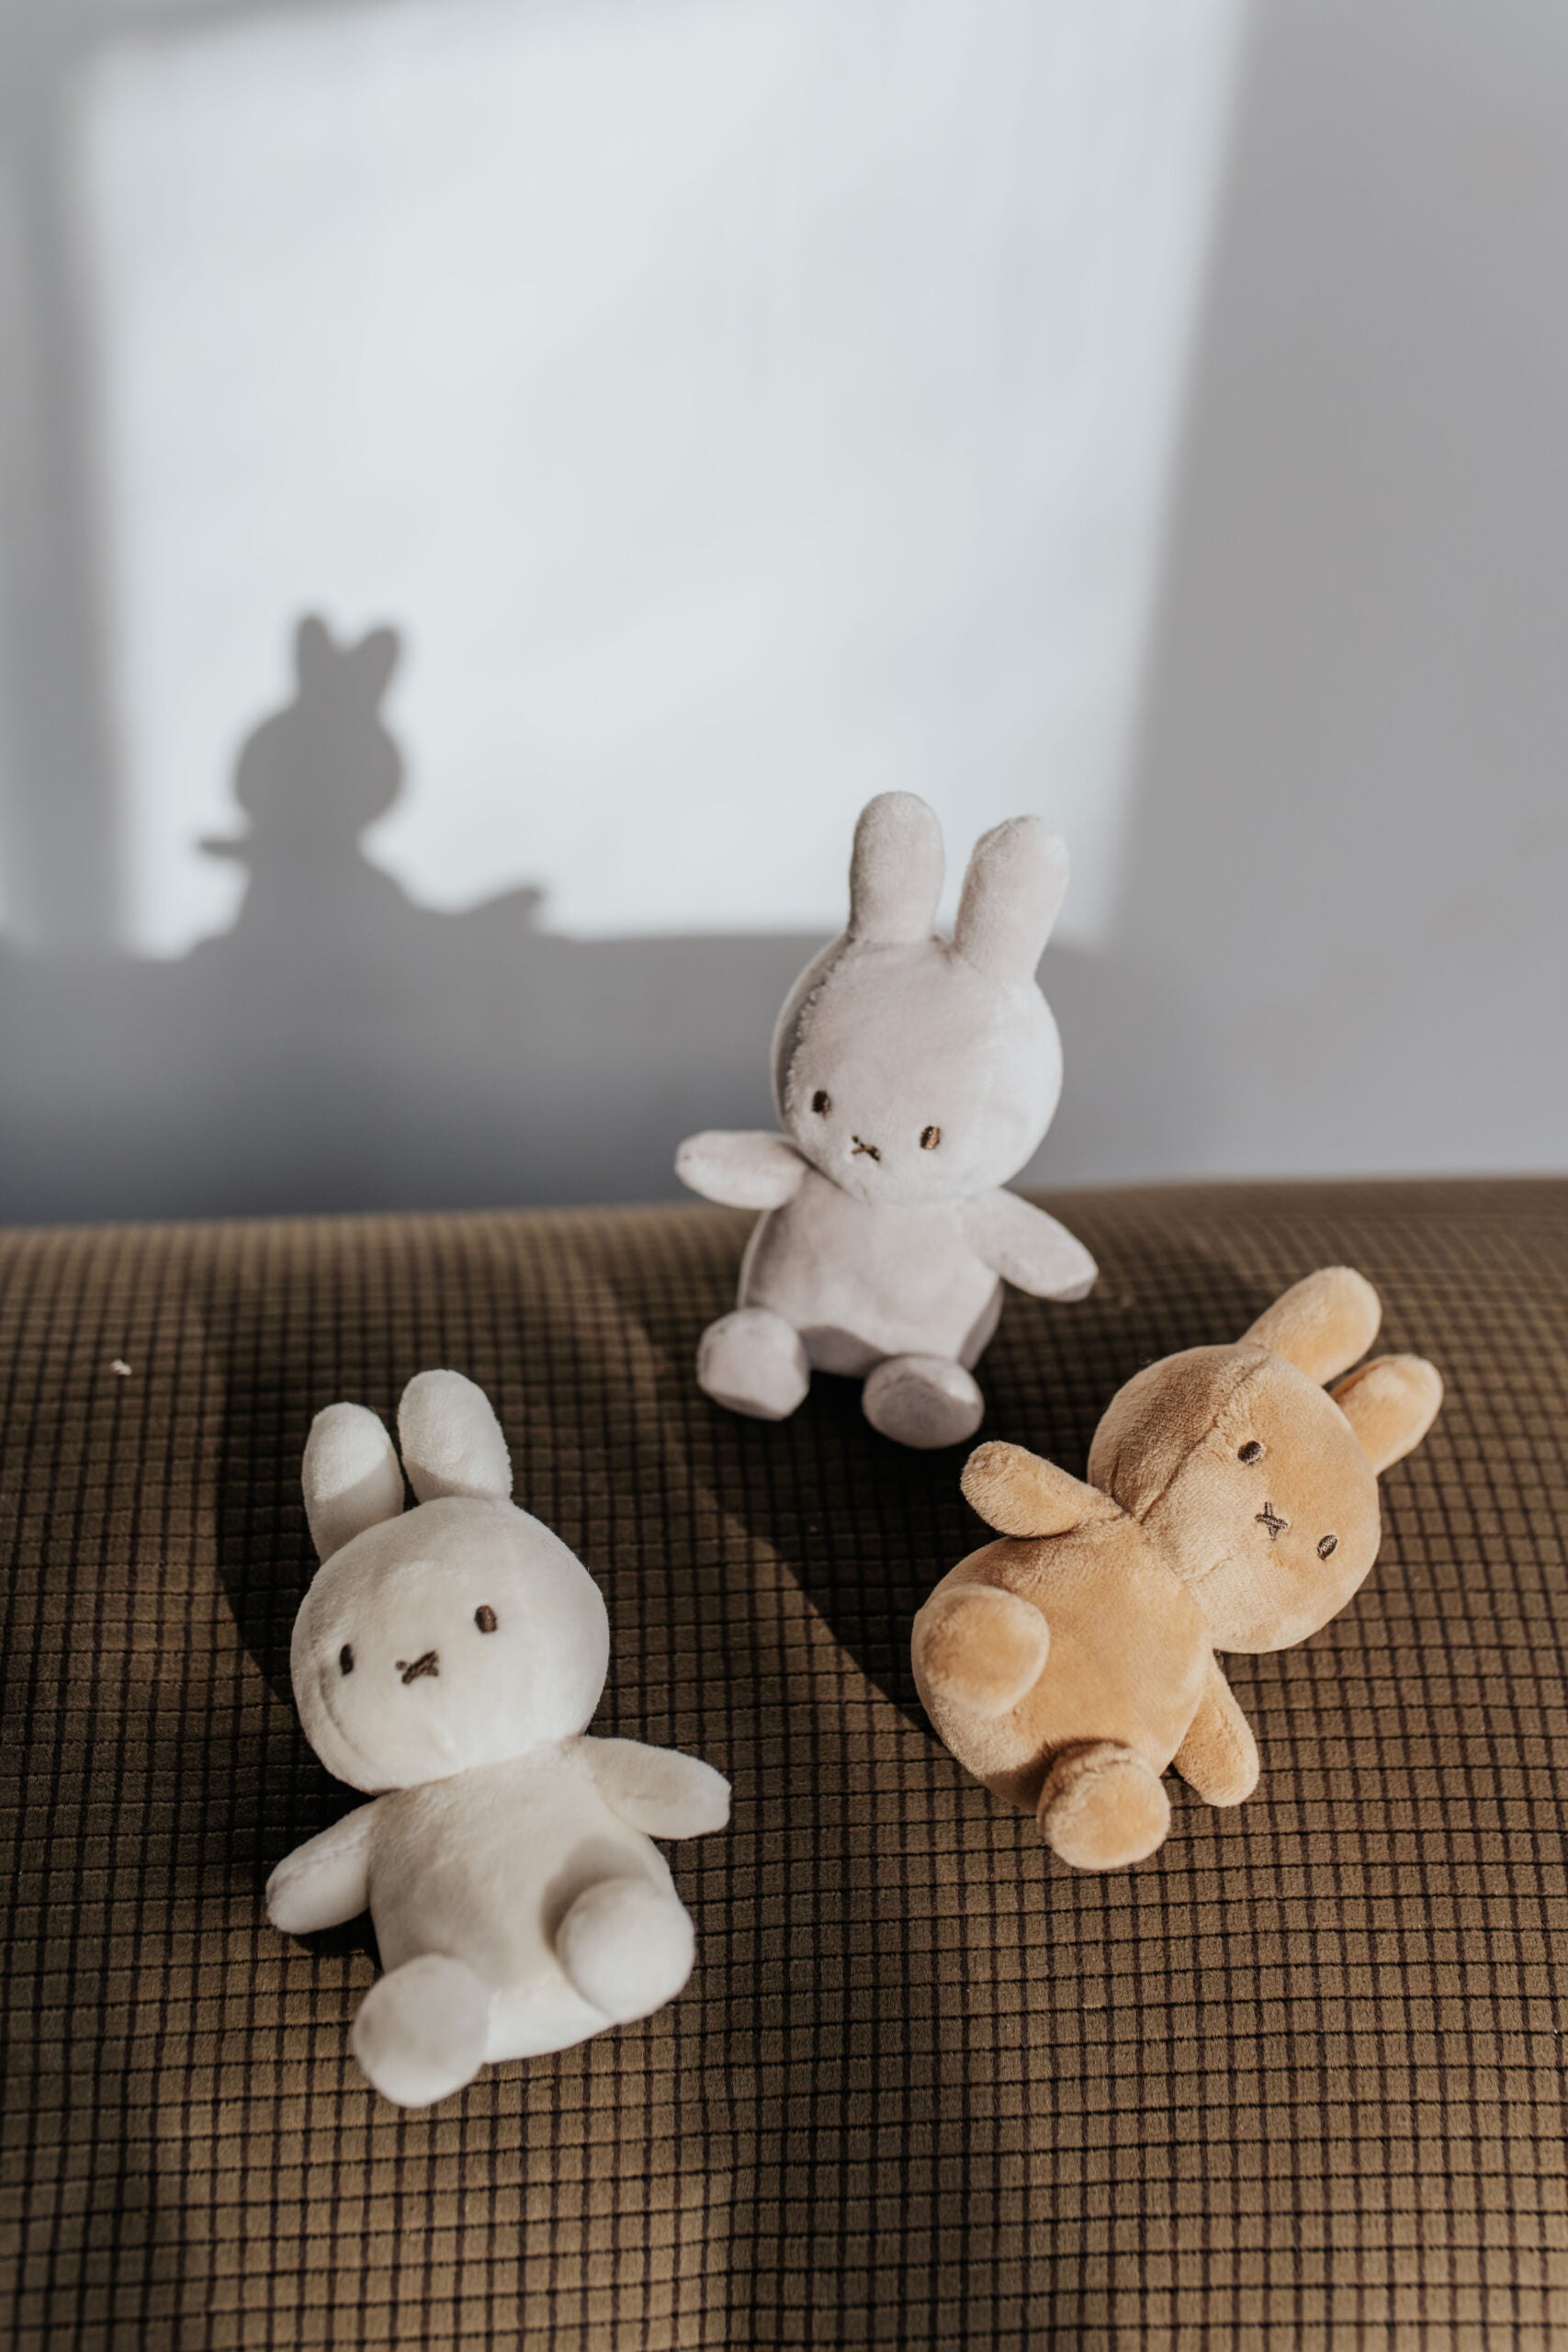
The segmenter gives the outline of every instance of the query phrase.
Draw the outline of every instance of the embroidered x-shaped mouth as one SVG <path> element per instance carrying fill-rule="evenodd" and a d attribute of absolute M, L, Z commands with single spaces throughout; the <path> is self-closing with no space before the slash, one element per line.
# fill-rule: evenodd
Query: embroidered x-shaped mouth
<path fill-rule="evenodd" d="M 863 1154 L 872 1158 L 874 1161 L 880 1162 L 880 1151 L 878 1147 L 864 1142 L 857 1135 L 852 1136 L 852 1157 Z"/>
<path fill-rule="evenodd" d="M 431 1648 L 412 1663 L 397 1661 L 396 1665 L 405 1687 L 423 1676 L 437 1677 L 439 1673 L 438 1652 Z"/>

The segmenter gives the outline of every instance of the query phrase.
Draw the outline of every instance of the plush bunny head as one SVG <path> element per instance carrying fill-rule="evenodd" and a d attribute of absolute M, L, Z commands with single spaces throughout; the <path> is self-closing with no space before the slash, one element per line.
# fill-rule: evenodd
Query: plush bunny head
<path fill-rule="evenodd" d="M 933 812 L 914 795 L 889 792 L 868 804 L 855 829 L 849 928 L 806 968 L 784 1003 L 773 1036 L 774 1089 L 782 1121 L 805 1159 L 848 1193 L 869 1202 L 918 1203 L 964 1198 L 1002 1184 L 1024 1164 L 1045 1134 L 1058 1100 L 1062 1071 L 1059 1035 L 1033 974 L 1066 888 L 1066 848 L 1033 817 L 1014 818 L 983 836 L 972 854 L 953 941 L 936 936 L 933 926 L 943 874 L 942 839 Z"/>
<path fill-rule="evenodd" d="M 1382 1312 L 1376 1294 L 1359 1273 L 1331 1267 L 1294 1285 L 1254 1324 L 1236 1346 L 1197 1348 L 1147 1367 L 1118 1392 L 1099 1427 L 1089 1460 L 1089 1479 L 1139 1519 L 1188 1583 L 1221 1650 L 1257 1653 L 1293 1645 L 1315 1632 L 1349 1600 L 1373 1564 L 1381 1536 L 1377 1476 L 1422 1439 L 1441 1404 L 1442 1381 L 1433 1365 L 1417 1357 L 1386 1356 L 1340 1378 L 1374 1340 Z"/>
<path fill-rule="evenodd" d="M 382 1423 L 364 1407 L 336 1403 L 317 1416 L 307 1444 L 302 1476 L 310 1529 L 322 1563 L 296 1618 L 290 1659 L 294 1694 L 306 1736 L 329 1771 L 370 1794 L 442 1779 L 581 1732 L 597 1704 L 608 1667 L 608 1623 L 601 1591 L 577 1558 L 548 1529 L 511 1503 L 512 1467 L 502 1430 L 484 1393 L 457 1372 L 430 1371 L 411 1381 L 400 1401 L 398 1435 L 417 1508 L 403 1512 L 403 1474 Z"/>

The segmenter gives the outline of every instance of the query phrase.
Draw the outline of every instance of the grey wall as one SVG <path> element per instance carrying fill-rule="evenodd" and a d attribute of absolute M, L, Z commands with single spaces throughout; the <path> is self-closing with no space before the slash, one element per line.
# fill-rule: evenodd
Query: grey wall
<path fill-rule="evenodd" d="M 1096 947 L 1051 949 L 1043 972 L 1066 1041 L 1067 1091 L 1035 1174 L 1057 1183 L 1188 1174 L 1539 1168 L 1568 1163 L 1568 929 L 1560 906 L 1568 836 L 1564 550 L 1568 538 L 1568 17 L 1548 1 L 1397 0 L 1373 12 L 1347 0 L 1278 0 L 1255 9 L 1196 347 L 1141 705 L 1125 860 L 1111 932 Z M 690 1126 L 766 1121 L 765 1040 L 777 998 L 813 943 L 797 937 L 566 941 L 526 890 L 466 914 L 432 913 L 364 860 L 355 837 L 366 807 L 397 788 L 397 752 L 371 687 L 344 654 L 269 718 L 235 713 L 247 890 L 236 929 L 173 963 L 136 962 L 107 948 L 85 890 L 75 939 L 38 951 L 0 946 L 0 1212 L 10 1219 L 649 1196 L 669 1192 L 671 1147 Z M 51 522 L 81 551 L 59 440 L 7 513 L 8 667 L 49 660 L 59 729 L 11 734 L 12 807 L 47 795 L 48 820 L 31 831 L 59 867 L 91 749 L 92 675 L 73 697 L 47 620 L 90 657 L 91 577 L 37 548 Z M 38 379 L 10 392 L 13 458 L 51 391 Z M 48 239 L 8 262 L 47 309 Z"/>
<path fill-rule="evenodd" d="M 1568 15 L 1549 6 L 1402 5 L 1369 10 L 1344 0 L 1258 12 L 1221 212 L 1143 720 L 1130 874 L 1103 969 L 1074 972 L 1068 1035 L 1075 1080 L 1046 1161 L 1060 1175 L 1561 1167 L 1568 1158 L 1568 933 L 1560 899 L 1568 845 Z"/>

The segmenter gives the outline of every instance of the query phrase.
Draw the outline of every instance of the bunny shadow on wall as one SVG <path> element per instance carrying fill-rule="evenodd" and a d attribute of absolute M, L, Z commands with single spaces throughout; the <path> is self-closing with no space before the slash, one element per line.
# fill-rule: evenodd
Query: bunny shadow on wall
<path fill-rule="evenodd" d="M 399 802 L 404 766 L 382 705 L 400 656 L 398 635 L 382 627 L 350 643 L 309 617 L 296 627 L 290 695 L 244 739 L 233 782 L 240 822 L 195 847 L 243 868 L 244 890 L 233 928 L 174 961 L 21 948 L 0 937 L 0 1219 L 15 1222 L 281 1214 L 671 1197 L 674 1144 L 701 1126 L 759 1129 L 773 1122 L 766 1049 L 779 1005 L 821 938 L 786 933 L 574 939 L 547 927 L 541 891 L 524 887 L 456 912 L 423 907 L 365 854 L 365 832 Z M 1054 946 L 1050 987 L 1067 1042 L 1068 1094 L 1048 1168 L 1055 1182 L 1083 1181 L 1152 1117 L 1168 1136 L 1204 1116 L 1201 1089 L 1153 1105 L 1124 1080 L 1130 1058 L 1160 1060 L 1172 1013 L 1110 957 Z"/>
<path fill-rule="evenodd" d="M 400 641 L 390 628 L 375 628 L 355 645 L 337 646 L 320 618 L 306 617 L 295 635 L 297 697 L 257 727 L 241 752 L 234 793 L 249 829 L 231 837 L 203 839 L 204 853 L 242 865 L 248 879 L 231 944 L 290 942 L 308 953 L 329 948 L 339 936 L 357 943 L 389 922 L 400 923 L 415 910 L 399 884 L 361 853 L 364 831 L 394 807 L 401 787 L 404 763 L 381 718 L 381 703 L 399 661 Z M 531 912 L 540 894 L 520 893 L 522 910 Z"/>
<path fill-rule="evenodd" d="M 792 935 L 572 939 L 542 927 L 540 890 L 521 888 L 457 912 L 422 907 L 364 852 L 365 831 L 397 804 L 404 766 L 381 707 L 400 655 L 398 635 L 385 627 L 348 643 L 310 616 L 296 628 L 292 692 L 243 741 L 233 784 L 241 823 L 198 848 L 243 868 L 245 888 L 233 927 L 175 961 L 21 951 L 0 937 L 0 1080 L 9 1113 L 0 1135 L 0 1217 L 15 1222 L 467 1206 L 668 1195 L 673 1142 L 704 1107 L 754 1125 L 768 1108 L 761 1052 L 780 995 L 813 943 Z"/>

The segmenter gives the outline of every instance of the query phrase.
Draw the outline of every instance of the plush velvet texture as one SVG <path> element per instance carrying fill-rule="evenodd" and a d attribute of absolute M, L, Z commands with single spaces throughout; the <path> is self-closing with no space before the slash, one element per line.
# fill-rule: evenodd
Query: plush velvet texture
<path fill-rule="evenodd" d="M 296 1850 L 271 1875 L 266 1902 L 274 1926 L 301 1935 L 371 1912 L 385 1972 L 355 2019 L 354 2048 L 370 2081 L 400 2105 L 423 2105 L 460 2087 L 485 2062 L 558 2050 L 661 2006 L 683 1986 L 694 1959 L 694 1932 L 652 1838 L 686 1838 L 721 1827 L 728 1817 L 728 1784 L 711 1767 L 685 1754 L 583 1736 L 603 1690 L 609 1657 L 607 1616 L 598 1587 L 560 1539 L 511 1502 L 512 1468 L 503 1436 L 484 1394 L 456 1372 L 422 1373 L 405 1389 L 399 1417 L 404 1466 L 419 1504 L 404 1514 L 401 1473 L 382 1424 L 361 1407 L 335 1404 L 316 1418 L 302 1470 L 308 1519 L 323 1560 L 295 1620 L 290 1672 L 303 1729 L 327 1769 L 374 1798 Z"/>
<path fill-rule="evenodd" d="M 1440 1375 L 1421 1358 L 1383 1357 L 1324 1390 L 1374 1339 L 1381 1312 L 1371 1286 L 1348 1268 L 1327 1268 L 1295 1285 L 1235 1345 L 1197 1348 L 1145 1367 L 1111 1399 L 1090 1448 L 1088 1484 L 1014 1445 L 989 1443 L 972 1455 L 962 1483 L 973 1508 L 1004 1536 L 953 1568 L 916 1616 L 912 1650 L 917 1684 L 935 1728 L 963 1763 L 993 1791 L 1037 1815 L 1048 1843 L 1077 1868 L 1113 1869 L 1143 1859 L 1163 1840 L 1169 1810 L 1158 1779 L 1170 1763 L 1210 1804 L 1235 1804 L 1251 1793 L 1260 1772 L 1257 1741 L 1218 1665 L 1215 1651 L 1263 1652 L 1306 1639 L 1349 1600 L 1371 1567 L 1381 1537 L 1377 1476 L 1424 1436 L 1441 1403 Z"/>
<path fill-rule="evenodd" d="M 866 1415 L 883 1433 L 919 1448 L 957 1443 L 978 1428 L 984 1400 L 970 1374 L 996 1329 L 1004 1280 L 1039 1297 L 1083 1297 L 1097 1271 L 1087 1250 L 1052 1217 L 1000 1188 L 1026 1163 L 1047 1130 L 1061 1088 L 1060 1040 L 1033 974 L 1066 888 L 1066 849 L 1032 817 L 1009 820 L 976 844 L 952 941 L 933 932 L 943 870 L 942 837 L 932 812 L 912 794 L 890 793 L 872 801 L 856 826 L 847 930 L 808 965 L 784 1004 L 773 1035 L 773 1082 L 784 1135 L 702 1133 L 682 1143 L 675 1163 L 682 1181 L 712 1201 L 763 1211 L 742 1261 L 736 1314 L 710 1329 L 698 1353 L 698 1381 L 717 1402 L 761 1419 L 784 1419 L 801 1403 L 814 1368 L 864 1380 Z"/>

